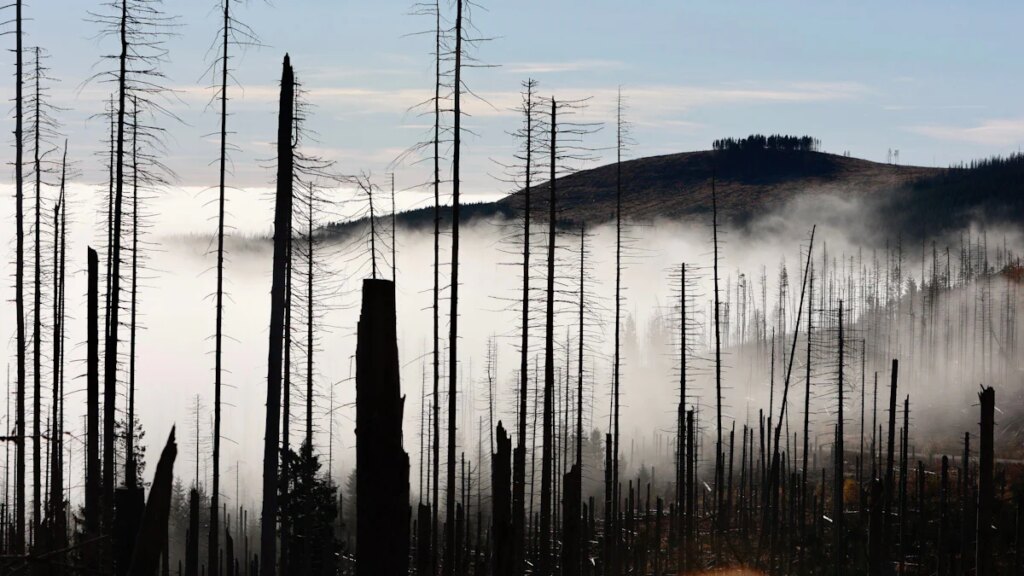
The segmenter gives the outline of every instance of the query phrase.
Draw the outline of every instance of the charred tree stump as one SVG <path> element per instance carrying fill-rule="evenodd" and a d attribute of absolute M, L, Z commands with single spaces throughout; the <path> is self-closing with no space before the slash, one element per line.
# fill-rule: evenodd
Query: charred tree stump
<path fill-rule="evenodd" d="M 141 524 L 144 507 L 144 495 L 142 487 L 133 487 L 121 486 L 115 492 L 115 512 L 113 528 L 115 572 L 118 576 L 128 576 L 136 539 Z"/>
<path fill-rule="evenodd" d="M 950 573 L 950 561 L 951 551 L 950 547 L 951 541 L 949 531 L 949 457 L 944 455 L 941 464 L 940 495 L 940 508 L 939 531 L 936 544 L 937 548 L 937 572 L 939 576 L 944 576 Z"/>
<path fill-rule="evenodd" d="M 562 529 L 561 572 L 563 576 L 579 576 L 581 565 L 581 554 L 580 550 L 581 540 L 581 471 L 578 465 L 574 464 L 569 472 L 564 475 L 564 482 L 565 490 L 562 503 L 563 514 Z"/>
<path fill-rule="evenodd" d="M 404 400 L 400 388 L 396 327 L 394 282 L 367 278 L 363 283 L 361 314 L 357 331 L 356 374 L 356 463 L 357 519 L 356 524 L 357 576 L 397 576 L 408 573 L 409 528 L 409 459 L 402 446 L 402 423 Z"/>
<path fill-rule="evenodd" d="M 167 557 L 167 539 L 173 479 L 173 464 L 177 454 L 174 428 L 172 428 L 156 468 L 148 502 L 140 519 L 128 573 L 134 576 L 151 576 L 156 574 L 159 561 L 163 556 L 163 574 L 168 574 Z"/>
<path fill-rule="evenodd" d="M 884 520 L 885 509 L 883 489 L 882 483 L 877 479 L 873 479 L 870 484 L 870 505 L 868 567 L 870 576 L 880 576 L 885 573 L 885 544 L 883 539 L 885 535 Z"/>
<path fill-rule="evenodd" d="M 981 403 L 980 442 L 978 484 L 977 514 L 976 575 L 987 576 L 994 573 L 992 544 L 995 538 L 995 530 L 993 526 L 994 485 L 993 480 L 993 437 L 995 396 L 993 387 L 986 387 L 979 395 Z"/>
<path fill-rule="evenodd" d="M 416 560 L 417 574 L 421 574 L 426 575 L 431 573 L 432 562 L 431 557 L 431 506 L 428 504 L 418 504 L 416 525 L 417 529 L 417 539 Z"/>
<path fill-rule="evenodd" d="M 185 576 L 199 576 L 199 496 L 198 489 L 194 488 L 189 493 L 189 527 L 186 538 Z"/>
<path fill-rule="evenodd" d="M 513 530 L 512 505 L 512 492 L 510 483 L 512 450 L 511 441 L 500 420 L 497 427 L 496 445 L 497 450 L 492 459 L 492 488 L 493 560 L 492 573 L 496 576 L 512 576 L 515 572 L 515 546 Z"/>

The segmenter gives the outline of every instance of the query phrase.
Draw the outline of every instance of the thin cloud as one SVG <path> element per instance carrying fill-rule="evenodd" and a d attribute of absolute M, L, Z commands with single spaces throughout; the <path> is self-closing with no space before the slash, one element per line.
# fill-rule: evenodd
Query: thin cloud
<path fill-rule="evenodd" d="M 619 69 L 623 67 L 623 63 L 619 61 L 606 60 L 583 59 L 574 61 L 554 62 L 519 62 L 502 66 L 503 71 L 514 74 L 537 74 L 560 73 Z"/>
<path fill-rule="evenodd" d="M 943 125 L 921 125 L 907 127 L 909 131 L 936 139 L 994 146 L 1004 146 L 1024 142 L 1024 118 L 987 119 L 978 125 L 967 127 Z"/>

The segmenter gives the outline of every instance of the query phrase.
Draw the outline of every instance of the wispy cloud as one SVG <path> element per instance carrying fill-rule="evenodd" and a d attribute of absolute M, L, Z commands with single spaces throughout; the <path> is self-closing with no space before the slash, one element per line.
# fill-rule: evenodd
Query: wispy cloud
<path fill-rule="evenodd" d="M 582 60 L 555 62 L 521 62 L 513 63 L 502 66 L 503 71 L 515 74 L 537 74 L 560 73 L 607 70 L 612 70 L 622 68 L 624 64 L 620 61 L 608 60 L 580 59 Z"/>
<path fill-rule="evenodd" d="M 965 142 L 984 145 L 1002 146 L 1024 142 L 1024 118 L 1003 118 L 986 120 L 976 126 L 923 125 L 911 126 L 906 129 L 912 132 L 941 140 Z"/>

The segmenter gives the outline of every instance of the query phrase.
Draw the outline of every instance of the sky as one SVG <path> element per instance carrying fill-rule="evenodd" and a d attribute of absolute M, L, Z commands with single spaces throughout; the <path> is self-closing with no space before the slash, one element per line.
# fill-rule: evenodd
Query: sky
<path fill-rule="evenodd" d="M 481 66 L 465 70 L 465 83 L 482 100 L 468 99 L 463 179 L 466 201 L 485 200 L 511 191 L 500 166 L 514 153 L 519 84 L 528 77 L 539 80 L 539 93 L 566 99 L 591 97 L 585 120 L 603 123 L 605 129 L 587 138 L 605 161 L 612 155 L 615 96 L 621 86 L 632 128 L 632 157 L 709 148 L 714 138 L 760 133 L 812 134 L 827 150 L 884 162 L 890 149 L 899 149 L 901 164 L 942 165 L 1017 151 L 1024 140 L 1024 115 L 1019 105 L 1024 79 L 1013 72 L 1024 5 L 1011 2 L 777 2 L 647 0 L 640 2 L 522 0 L 484 3 L 471 9 L 474 37 L 487 39 L 472 50 Z M 426 138 L 431 119 L 412 108 L 432 92 L 432 22 L 407 1 L 249 0 L 233 12 L 259 35 L 263 47 L 246 49 L 234 63 L 230 128 L 233 144 L 231 185 L 252 191 L 272 185 L 277 91 L 282 55 L 288 51 L 311 104 L 307 150 L 334 161 L 344 174 L 370 173 L 384 183 L 386 173 L 394 169 L 402 208 L 426 204 L 428 195 L 410 191 L 429 177 L 423 164 L 390 165 L 405 149 Z M 110 11 L 98 2 L 50 0 L 26 6 L 26 46 L 42 45 L 49 53 L 50 75 L 60 80 L 51 89 L 82 183 L 103 183 L 104 172 L 97 156 L 105 123 L 96 117 L 113 86 L 91 77 L 111 66 L 103 57 L 117 48 L 89 13 Z M 196 192 L 215 183 L 217 111 L 211 106 L 209 67 L 219 23 L 218 0 L 177 0 L 163 3 L 164 12 L 177 17 L 162 70 L 173 93 L 166 106 L 181 120 L 156 119 L 167 135 L 165 162 L 176 172 L 175 189 Z M 3 88 L 11 94 L 10 74 Z M 446 16 L 454 11 L 442 2 Z"/>

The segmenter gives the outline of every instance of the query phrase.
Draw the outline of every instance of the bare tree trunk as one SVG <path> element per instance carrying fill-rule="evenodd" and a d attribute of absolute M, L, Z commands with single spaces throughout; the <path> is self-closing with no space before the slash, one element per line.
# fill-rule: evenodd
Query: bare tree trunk
<path fill-rule="evenodd" d="M 33 271 L 34 275 L 33 310 L 33 447 L 32 455 L 33 465 L 32 539 L 33 545 L 37 542 L 42 521 L 41 514 L 42 486 L 41 443 L 42 439 L 41 428 L 41 392 L 41 334 L 42 330 L 41 313 L 42 306 L 41 249 L 41 220 L 42 202 L 41 193 L 40 132 L 40 76 L 39 47 L 34 50 L 35 58 L 35 67 L 33 145 L 33 163 L 35 194 L 34 219 L 34 258 Z"/>
<path fill-rule="evenodd" d="M 833 513 L 833 548 L 835 572 L 838 574 L 846 563 L 844 548 L 845 539 L 844 520 L 844 426 L 843 419 L 844 411 L 843 407 L 844 399 L 844 355 L 843 300 L 840 298 L 838 312 L 838 389 L 837 420 L 835 436 L 834 458 Z"/>
<path fill-rule="evenodd" d="M 448 525 L 445 570 L 446 576 L 455 576 L 455 560 L 459 554 L 456 548 L 456 495 L 455 491 L 456 473 L 456 423 L 458 364 L 457 360 L 458 328 L 459 248 L 461 129 L 461 85 L 463 0 L 456 0 L 457 11 L 455 27 L 456 41 L 455 52 L 453 96 L 453 112 L 452 205 L 451 288 L 449 323 L 448 408 L 446 514 L 446 520 Z"/>
<path fill-rule="evenodd" d="M 533 95 L 534 81 L 530 80 L 525 84 L 527 89 L 525 107 L 526 124 L 524 201 L 522 314 L 521 319 L 519 409 L 518 418 L 517 445 L 513 457 L 513 500 L 514 574 L 523 574 L 525 570 L 525 558 L 524 554 L 526 521 L 525 488 L 528 385 L 528 380 L 530 280 L 531 202 L 533 103 Z"/>
<path fill-rule="evenodd" d="M 884 535 L 883 544 L 889 542 L 891 522 L 889 516 L 894 486 L 894 462 L 896 419 L 897 386 L 898 382 L 898 359 L 892 359 L 888 435 L 886 469 L 884 483 L 884 510 L 883 514 L 884 522 L 883 529 Z"/>
<path fill-rule="evenodd" d="M 611 568 L 614 574 L 622 570 L 619 546 L 621 535 L 618 512 L 621 495 L 619 476 L 620 404 L 621 330 L 621 315 L 622 293 L 621 289 L 622 255 L 622 179 L 621 166 L 624 143 L 621 89 L 617 101 L 616 146 L 616 233 L 614 339 L 613 364 L 613 380 L 612 469 L 612 479 L 611 556 Z"/>
<path fill-rule="evenodd" d="M 311 453 L 313 445 L 313 409 L 314 387 L 314 282 L 314 193 L 311 186 L 310 191 L 308 222 L 307 247 L 307 307 L 306 380 L 306 426 L 305 443 Z"/>
<path fill-rule="evenodd" d="M 85 470 L 86 474 L 85 491 L 85 511 L 84 515 L 85 533 L 86 537 L 95 537 L 100 535 L 100 499 L 101 487 L 99 447 L 99 337 L 98 314 L 99 310 L 98 291 L 98 256 L 95 250 L 88 248 L 87 341 L 87 438 Z M 85 552 L 86 566 L 93 569 L 99 569 L 99 556 L 94 547 L 86 547 Z"/>
<path fill-rule="evenodd" d="M 439 560 L 439 489 L 440 467 L 440 425 L 439 420 L 440 398 L 440 365 L 439 286 L 440 254 L 440 166 L 439 151 L 440 125 L 441 41 L 440 0 L 435 0 L 435 78 L 434 111 L 433 163 L 434 215 L 433 320 L 433 452 L 431 552 L 431 576 L 437 575 Z"/>
<path fill-rule="evenodd" d="M 276 572 L 276 521 L 278 509 L 278 449 L 281 399 L 282 341 L 284 327 L 285 297 L 287 265 L 287 246 L 291 237 L 293 168 L 292 140 L 294 104 L 294 74 L 287 53 L 283 61 L 277 142 L 278 160 L 275 216 L 274 249 L 268 360 L 267 393 L 267 409 L 264 448 L 260 562 L 260 575 L 273 576 Z"/>
<path fill-rule="evenodd" d="M 550 146 L 550 177 L 549 181 L 547 271 L 544 389 L 541 494 L 539 535 L 540 539 L 538 563 L 538 573 L 542 576 L 548 576 L 551 571 L 551 528 L 553 444 L 554 396 L 554 261 L 556 234 L 556 216 L 557 102 L 552 98 L 551 109 Z"/>
<path fill-rule="evenodd" d="M 128 29 L 129 14 L 126 0 L 122 0 L 119 30 L 121 51 L 119 57 L 117 127 L 116 135 L 114 195 L 112 208 L 111 251 L 109 276 L 108 313 L 109 319 L 104 350 L 103 494 L 102 503 L 104 532 L 111 530 L 113 519 L 114 491 L 114 451 L 115 442 L 114 427 L 116 412 L 119 319 L 120 305 L 122 208 L 124 188 L 124 156 L 127 60 L 129 56 Z"/>
<path fill-rule="evenodd" d="M 210 576 L 219 576 L 219 563 L 217 559 L 219 548 L 220 443 L 221 438 L 223 309 L 224 243 L 225 225 L 227 130 L 228 51 L 231 18 L 230 13 L 230 0 L 223 0 L 223 25 L 220 97 L 220 147 L 218 177 L 218 204 L 216 274 L 214 356 L 214 422 L 212 454 L 212 485 L 210 505 L 210 521 L 208 541 L 208 559 L 207 563 L 210 567 Z"/>
<path fill-rule="evenodd" d="M 50 456 L 51 460 L 49 506 L 47 513 L 51 523 L 51 545 L 56 551 L 66 547 L 66 534 L 63 481 L 63 415 L 62 409 L 64 293 L 64 227 L 61 221 L 66 210 L 65 187 L 67 145 L 65 141 L 61 171 L 60 190 L 54 213 L 54 244 L 53 283 L 54 290 L 53 313 L 53 384 L 51 414 L 52 423 L 50 446 Z"/>
<path fill-rule="evenodd" d="M 16 0 L 15 33 L 16 38 L 15 133 L 16 237 L 15 288 L 17 337 L 17 360 L 15 454 L 15 506 L 13 534 L 11 547 L 14 554 L 25 554 L 25 419 L 26 347 L 24 297 L 24 215 L 23 206 L 24 198 L 23 157 L 23 92 L 22 31 L 22 0 Z"/>
<path fill-rule="evenodd" d="M 801 472 L 799 501 L 798 506 L 800 537 L 805 543 L 808 538 L 806 520 L 806 503 L 808 496 L 809 444 L 810 431 L 809 426 L 809 415 L 811 388 L 811 373 L 812 359 L 811 352 L 813 328 L 814 276 L 814 266 L 811 262 L 808 274 L 807 335 L 805 378 L 804 415 L 803 422 L 803 464 Z M 801 546 L 799 552 L 802 561 L 805 556 L 805 546 Z"/>
<path fill-rule="evenodd" d="M 125 470 L 125 485 L 134 489 L 137 483 L 136 463 L 134 445 L 135 418 L 134 413 L 136 358 L 137 302 L 138 282 L 138 230 L 139 226 L 138 167 L 138 141 L 137 137 L 138 119 L 137 99 L 133 98 L 132 129 L 132 230 L 130 306 L 129 341 L 128 401 L 126 437 Z"/>
<path fill-rule="evenodd" d="M 722 460 L 723 456 L 722 435 L 722 377 L 721 344 L 720 313 L 721 305 L 719 297 L 719 253 L 717 211 L 717 202 L 715 184 L 715 174 L 712 178 L 713 255 L 713 284 L 714 288 L 713 303 L 714 308 L 713 313 L 715 348 L 716 431 L 715 484 L 715 499 L 716 535 L 724 530 L 722 522 L 724 518 L 724 511 L 722 494 L 723 482 Z M 716 554 L 719 552 L 718 539 L 716 538 Z"/>

